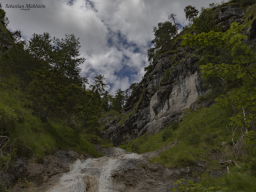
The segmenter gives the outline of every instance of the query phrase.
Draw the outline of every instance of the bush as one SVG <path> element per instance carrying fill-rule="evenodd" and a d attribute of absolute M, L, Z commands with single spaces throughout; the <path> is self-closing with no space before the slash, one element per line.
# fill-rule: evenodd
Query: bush
<path fill-rule="evenodd" d="M 207 135 L 204 139 L 205 143 L 210 144 L 208 145 L 213 145 L 214 143 L 214 139 L 218 136 L 214 134 L 211 134 Z"/>
<path fill-rule="evenodd" d="M 211 31 L 220 31 L 220 29 L 216 24 L 215 20 L 212 18 L 214 17 L 213 13 L 208 10 L 210 9 L 205 9 L 201 14 L 201 15 L 193 20 L 195 28 L 198 33 L 206 32 L 207 33 Z"/>
<path fill-rule="evenodd" d="M 175 155 L 177 155 L 174 160 L 174 165 L 175 163 L 176 167 L 181 167 L 190 166 L 194 164 L 195 162 L 195 160 L 191 155 L 186 152 L 179 152 L 179 153 Z"/>
<path fill-rule="evenodd" d="M 178 129 L 179 125 L 179 122 L 178 121 L 174 121 L 171 126 L 172 130 L 174 130 Z"/>
<path fill-rule="evenodd" d="M 194 183 L 194 182 L 190 180 L 186 181 L 186 183 L 185 184 L 184 179 L 180 179 L 182 180 L 179 180 L 174 184 L 179 186 L 177 187 L 179 188 L 175 188 L 171 190 L 177 192 L 183 192 L 187 191 L 194 192 L 212 192 L 216 191 L 221 192 L 227 191 L 227 188 L 216 187 L 212 187 L 206 188 L 200 184 L 198 183 Z"/>
<path fill-rule="evenodd" d="M 194 145 L 198 145 L 200 142 L 200 135 L 196 133 L 193 133 L 189 135 L 188 138 L 189 144 Z"/>
<path fill-rule="evenodd" d="M 165 141 L 171 137 L 172 137 L 173 133 L 172 134 L 172 130 L 167 128 L 162 134 L 162 140 Z"/>
<path fill-rule="evenodd" d="M 250 131 L 245 134 L 244 145 L 243 147 L 247 153 L 249 155 L 253 157 L 256 157 L 256 133 L 254 131 Z"/>
<path fill-rule="evenodd" d="M 14 130 L 16 126 L 15 118 L 12 118 L 14 117 L 10 115 L 5 112 L 5 110 L 0 108 L 0 135 L 7 135 L 7 137 L 10 133 L 10 131 Z"/>
<path fill-rule="evenodd" d="M 165 72 L 165 76 L 164 77 L 161 81 L 161 83 L 165 83 L 169 80 L 171 72 L 171 69 L 167 69 Z"/>
<path fill-rule="evenodd" d="M 132 142 L 131 147 L 132 151 L 138 153 L 139 151 L 139 146 L 137 144 L 133 143 Z"/>
<path fill-rule="evenodd" d="M 251 161 L 250 166 L 250 170 L 252 175 L 255 176 L 256 176 L 256 160 L 255 159 Z"/>

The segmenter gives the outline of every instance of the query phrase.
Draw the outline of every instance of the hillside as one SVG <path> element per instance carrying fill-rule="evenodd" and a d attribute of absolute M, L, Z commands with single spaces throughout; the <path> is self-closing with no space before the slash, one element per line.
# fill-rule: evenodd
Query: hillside
<path fill-rule="evenodd" d="M 114 145 L 117 146 L 129 141 L 142 135 L 147 132 L 151 134 L 157 133 L 166 127 L 172 124 L 175 119 L 181 122 L 184 115 L 182 111 L 189 108 L 194 111 L 200 108 L 207 107 L 213 104 L 215 95 L 208 99 L 204 99 L 209 95 L 210 89 L 204 85 L 198 62 L 203 56 L 198 54 L 196 49 L 192 47 L 185 47 L 181 45 L 183 35 L 187 33 L 196 34 L 195 25 L 192 25 L 189 29 L 182 31 L 178 36 L 174 38 L 171 45 L 171 49 L 163 53 L 158 53 L 151 67 L 147 72 L 126 104 L 122 113 L 123 118 L 118 121 L 111 122 L 107 127 L 111 127 L 111 131 L 108 132 L 110 138 L 112 138 Z M 254 19 L 253 7 L 249 8 L 248 12 L 245 11 L 246 8 L 240 8 L 238 3 L 227 3 L 205 11 L 205 14 L 210 14 L 216 24 L 212 28 L 218 26 L 222 31 L 226 31 L 232 22 L 236 22 L 240 24 L 250 22 Z M 253 38 L 255 32 L 249 29 L 249 25 L 245 32 Z"/>
<path fill-rule="evenodd" d="M 45 191 L 49 192 L 62 191 L 92 192 L 143 191 L 256 191 L 256 148 L 256 128 L 254 123 L 256 119 L 256 66 L 256 2 L 252 0 L 233 0 L 220 4 L 210 4 L 210 8 L 203 8 L 200 12 L 191 6 L 185 7 L 186 17 L 191 22 L 178 34 L 175 16 L 172 15 L 173 22 L 167 21 L 154 28 L 155 38 L 152 42 L 155 47 L 148 50 L 149 66 L 145 67 L 146 72 L 140 83 L 131 85 L 124 96 L 124 91 L 118 90 L 114 97 L 105 90 L 104 75 L 94 76 L 94 84 L 87 88 L 88 79 L 79 75 L 80 71 L 79 66 L 85 59 L 79 57 L 80 41 L 73 35 L 68 35 L 63 39 L 51 38 L 48 33 L 34 34 L 27 44 L 20 39 L 21 35 L 19 31 L 11 32 L 7 30 L 7 21 L 4 10 L 1 8 L 0 37 L 0 167 L 0 191 Z"/>
<path fill-rule="evenodd" d="M 122 112 L 122 116 L 112 115 L 104 119 L 107 123 L 104 133 L 105 137 L 111 138 L 114 145 L 126 150 L 146 155 L 152 163 L 162 164 L 171 169 L 175 168 L 188 167 L 192 168 L 190 173 L 182 178 L 197 178 L 204 179 L 200 182 L 205 186 L 219 186 L 226 187 L 232 191 L 254 191 L 255 177 L 254 173 L 255 161 L 247 156 L 242 143 L 244 127 L 240 126 L 242 133 L 238 131 L 238 127 L 230 126 L 231 117 L 234 116 L 234 108 L 233 104 L 221 107 L 215 99 L 235 87 L 234 85 L 226 86 L 217 79 L 203 79 L 200 65 L 204 65 L 208 62 L 232 62 L 227 52 L 221 52 L 216 56 L 209 50 L 204 52 L 195 46 L 184 46 L 182 42 L 185 34 L 192 34 L 196 35 L 213 30 L 225 34 L 234 21 L 244 27 L 241 34 L 248 36 L 244 42 L 255 50 L 256 24 L 255 5 L 243 5 L 238 1 L 231 1 L 203 11 L 204 19 L 209 23 L 208 27 L 200 18 L 173 39 L 168 50 L 158 52 L 155 56 L 144 77 L 128 100 Z M 198 162 L 208 163 L 201 170 L 193 168 Z M 235 161 L 239 166 L 226 164 L 230 160 Z M 248 129 L 252 131 L 255 127 L 251 124 Z M 243 117 L 242 108 L 239 113 Z M 203 23 L 198 26 L 198 20 Z M 206 20 L 208 14 L 210 19 Z"/>

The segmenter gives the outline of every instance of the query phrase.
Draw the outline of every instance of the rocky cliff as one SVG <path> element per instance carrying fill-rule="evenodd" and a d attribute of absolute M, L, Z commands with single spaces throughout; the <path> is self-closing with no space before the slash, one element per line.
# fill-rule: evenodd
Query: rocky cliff
<path fill-rule="evenodd" d="M 210 106 L 213 102 L 211 101 L 200 103 L 199 97 L 207 94 L 211 91 L 203 89 L 203 81 L 199 67 L 195 64 L 201 59 L 195 55 L 195 50 L 190 47 L 185 47 L 181 46 L 182 36 L 185 32 L 183 31 L 174 41 L 175 44 L 173 49 L 164 53 L 156 59 L 152 70 L 147 72 L 142 80 L 139 84 L 136 89 L 127 102 L 122 113 L 123 117 L 109 122 L 105 128 L 105 134 L 112 139 L 114 146 L 118 146 L 142 135 L 147 132 L 147 133 L 152 134 L 157 133 L 166 127 L 172 124 L 173 121 L 181 121 L 184 115 L 184 111 L 189 110 L 195 110 L 199 108 Z M 246 10 L 244 10 L 235 4 L 222 4 L 224 5 L 213 8 L 213 12 L 212 19 L 215 19 L 217 27 L 218 25 L 222 31 L 226 31 L 232 22 L 236 22 L 241 24 L 245 21 L 245 17 Z M 250 29 L 250 30 L 243 32 L 248 35 L 250 40 L 255 38 L 255 25 L 256 21 L 255 19 Z"/>

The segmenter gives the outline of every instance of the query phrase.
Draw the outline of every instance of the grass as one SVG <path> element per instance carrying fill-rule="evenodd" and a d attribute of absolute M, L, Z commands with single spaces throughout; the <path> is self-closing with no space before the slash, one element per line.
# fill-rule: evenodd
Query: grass
<path fill-rule="evenodd" d="M 256 173 L 255 169 L 256 165 L 256 160 L 249 163 L 242 159 L 236 158 L 233 156 L 231 151 L 232 145 L 232 141 L 231 133 L 225 128 L 232 111 L 230 107 L 222 108 L 217 108 L 215 104 L 209 108 L 203 108 L 191 113 L 187 115 L 179 125 L 172 125 L 164 129 L 160 132 L 154 135 L 149 135 L 145 134 L 141 137 L 134 140 L 120 147 L 128 151 L 142 153 L 161 149 L 165 149 L 157 156 L 151 159 L 151 163 L 161 164 L 169 168 L 174 167 L 179 168 L 189 166 L 193 166 L 196 161 L 200 160 L 209 162 L 210 164 L 204 173 L 193 172 L 193 176 L 201 178 L 200 183 L 205 187 L 227 187 L 229 191 L 256 191 Z M 241 168 L 235 167 L 237 166 L 230 167 L 230 174 L 225 174 L 225 171 L 219 165 L 218 160 L 210 158 L 211 154 L 211 151 L 221 154 L 224 159 L 229 160 L 231 159 L 236 161 L 236 162 Z M 224 174 L 222 177 L 214 178 L 208 175 L 212 171 L 222 171 Z M 166 141 L 163 136 L 170 130 L 172 130 Z M 236 133 L 234 136 L 234 140 L 238 139 L 241 133 Z"/>
<path fill-rule="evenodd" d="M 130 142 L 130 143 L 119 146 L 119 148 L 121 148 L 128 151 L 132 152 L 143 153 L 147 152 L 154 151 L 162 147 L 166 143 L 167 145 L 167 141 L 165 142 L 163 142 L 162 135 L 164 132 L 163 130 L 157 134 L 148 136 L 150 135 L 145 134 L 142 136 Z M 136 152 L 133 150 L 134 146 L 138 146 L 139 147 Z"/>
<path fill-rule="evenodd" d="M 138 146 L 137 152 L 143 153 L 156 150 L 160 148 L 163 148 L 173 143 L 176 139 L 178 144 L 162 152 L 159 156 L 152 159 L 152 162 L 155 163 L 163 164 L 168 167 L 181 167 L 197 160 L 209 160 L 209 152 L 211 148 L 216 148 L 220 146 L 223 141 L 231 144 L 231 134 L 227 131 L 226 126 L 229 117 L 231 113 L 231 109 L 227 108 L 217 108 L 216 106 L 212 106 L 209 108 L 204 108 L 192 113 L 188 114 L 178 126 L 173 131 L 172 125 L 164 129 L 160 132 L 154 135 L 144 135 L 141 137 L 134 140 L 127 144 L 121 146 L 124 150 L 132 151 L 133 146 Z M 167 133 L 166 131 L 171 129 L 170 138 L 162 138 Z"/>
<path fill-rule="evenodd" d="M 80 153 L 86 153 L 96 157 L 100 155 L 95 149 L 93 144 L 89 143 L 84 137 L 76 132 L 71 128 L 63 124 L 59 121 L 49 119 L 48 122 L 44 123 L 38 118 L 32 115 L 32 109 L 24 108 L 25 102 L 20 100 L 13 94 L 9 96 L 4 90 L 0 90 L 0 107 L 2 114 L 0 117 L 0 121 L 3 125 L 0 131 L 5 131 L 6 134 L 9 135 L 11 141 L 10 146 L 17 148 L 18 154 L 27 156 L 31 157 L 32 155 L 38 159 L 42 159 L 45 155 L 53 152 L 58 149 L 69 150 L 67 149 L 73 150 Z"/>
<path fill-rule="evenodd" d="M 256 184 L 255 186 L 256 181 L 256 177 L 253 176 L 245 172 L 246 173 L 241 173 L 238 169 L 240 168 L 234 167 L 230 169 L 230 174 L 227 174 L 222 177 L 216 178 L 211 177 L 207 177 L 201 180 L 200 182 L 203 186 L 208 187 L 218 187 L 216 186 L 224 187 L 228 188 L 229 191 L 246 191 L 250 192 L 252 191 L 256 191 Z"/>
<path fill-rule="evenodd" d="M 181 167 L 190 162 L 193 162 L 193 160 L 205 160 L 209 161 L 209 150 L 212 148 L 216 148 L 220 147 L 221 143 L 224 142 L 231 143 L 231 137 L 230 133 L 226 129 L 226 125 L 229 117 L 231 113 L 231 109 L 227 108 L 218 108 L 214 105 L 209 108 L 204 108 L 190 114 L 186 116 L 180 124 L 178 129 L 173 133 L 173 137 L 179 140 L 179 144 L 163 152 L 160 156 L 153 159 L 152 161 L 156 163 L 160 163 L 165 165 L 168 167 Z"/>
<path fill-rule="evenodd" d="M 120 115 L 118 114 L 120 113 L 114 110 L 112 110 L 107 112 L 103 114 L 102 114 L 101 118 L 103 118 L 107 116 L 115 117 L 119 117 Z"/>

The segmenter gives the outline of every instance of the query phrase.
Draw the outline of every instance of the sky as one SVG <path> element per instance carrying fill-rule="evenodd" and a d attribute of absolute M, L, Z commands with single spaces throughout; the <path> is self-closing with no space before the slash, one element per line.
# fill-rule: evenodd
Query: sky
<path fill-rule="evenodd" d="M 20 30 L 23 39 L 28 40 L 31 38 L 33 33 L 40 34 L 47 32 L 53 37 L 60 38 L 64 38 L 66 34 L 74 34 L 79 40 L 81 44 L 80 53 L 80 57 L 84 57 L 86 60 L 81 66 L 81 76 L 89 78 L 89 83 L 93 83 L 93 77 L 99 74 L 103 74 L 106 79 L 105 81 L 109 86 L 108 90 L 113 96 L 118 89 L 125 90 L 133 83 L 140 82 L 145 72 L 144 67 L 148 66 L 147 55 L 147 50 L 153 46 L 150 41 L 154 39 L 153 28 L 160 22 L 164 22 L 168 20 L 168 16 L 172 13 L 176 14 L 178 22 L 183 26 L 189 24 L 185 17 L 184 8 L 188 5 L 194 6 L 199 10 L 203 7 L 209 7 L 209 3 L 220 3 L 224 0 L 35 0 L 1 0 L 2 8 L 6 11 L 6 15 L 10 22 L 7 28 L 12 31 Z M 35 4 L 40 5 L 44 5 L 45 8 L 32 8 L 29 10 L 22 10 L 19 8 L 7 8 L 7 4 L 18 5 Z"/>

